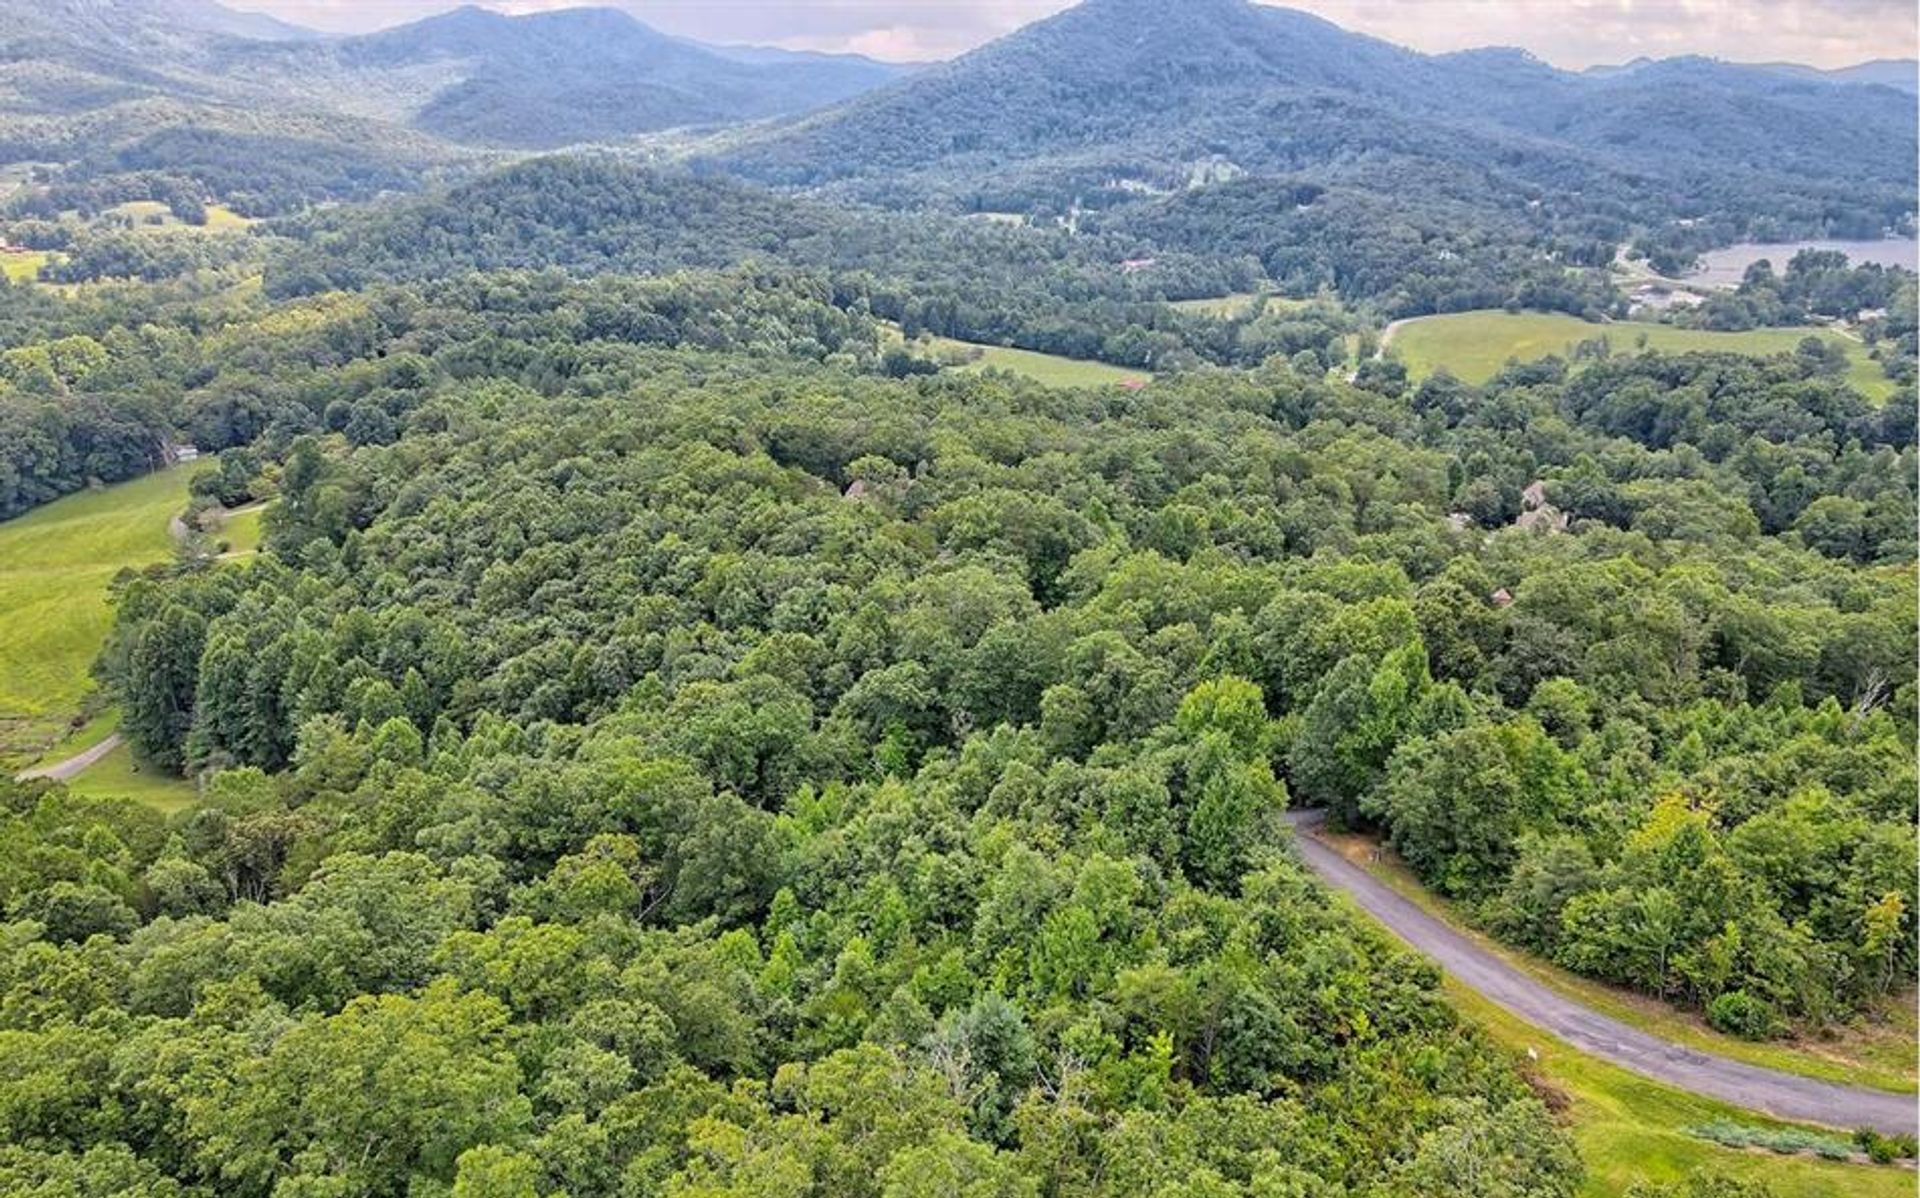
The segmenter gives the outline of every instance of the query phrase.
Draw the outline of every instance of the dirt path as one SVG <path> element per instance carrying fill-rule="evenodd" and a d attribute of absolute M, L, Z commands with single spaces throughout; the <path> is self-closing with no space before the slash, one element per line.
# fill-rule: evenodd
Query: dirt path
<path fill-rule="evenodd" d="M 1913 1132 L 1916 1124 L 1916 1096 L 1834 1084 L 1726 1059 L 1680 1045 L 1604 1016 L 1518 971 L 1342 856 L 1312 833 L 1325 820 L 1323 811 L 1289 812 L 1302 858 L 1327 884 L 1343 892 L 1393 933 L 1491 1001 L 1585 1053 L 1678 1088 L 1783 1119 L 1849 1130 L 1867 1125 L 1888 1133 Z"/>
<path fill-rule="evenodd" d="M 21 781 L 44 779 L 64 782 L 72 779 L 105 757 L 124 742 L 121 734 L 117 732 L 110 735 L 98 744 L 82 752 L 55 764 L 28 770 L 16 776 Z"/>

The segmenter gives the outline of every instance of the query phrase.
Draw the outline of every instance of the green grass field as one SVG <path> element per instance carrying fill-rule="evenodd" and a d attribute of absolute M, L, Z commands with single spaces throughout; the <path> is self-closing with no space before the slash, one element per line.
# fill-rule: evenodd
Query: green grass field
<path fill-rule="evenodd" d="M 215 204 L 205 206 L 207 219 L 204 225 L 189 224 L 177 218 L 166 204 L 156 201 L 129 201 L 107 209 L 109 213 L 126 218 L 137 229 L 212 233 L 242 230 L 257 222 L 240 215 L 223 205 Z"/>
<path fill-rule="evenodd" d="M 249 556 L 258 552 L 262 539 L 262 519 L 266 505 L 261 504 L 238 509 L 228 514 L 216 538 L 228 543 L 227 556 L 236 557 Z"/>
<path fill-rule="evenodd" d="M 0 273 L 4 273 L 8 280 L 17 282 L 37 279 L 41 269 L 49 260 L 49 254 L 43 251 L 31 251 L 24 253 L 10 253 L 0 256 Z"/>
<path fill-rule="evenodd" d="M 70 496 L 0 525 L 0 758 L 32 759 L 65 735 L 90 687 L 89 668 L 111 624 L 107 584 L 121 568 L 165 560 L 173 548 L 167 522 L 186 505 L 190 470 L 174 469 L 120 485 Z"/>
<path fill-rule="evenodd" d="M 1901 995 L 1884 1004 L 1877 1020 L 1834 1030 L 1829 1038 L 1757 1043 L 1722 1034 L 1706 1024 L 1697 1014 L 1654 999 L 1581 976 L 1498 942 L 1469 925 L 1451 904 L 1424 887 L 1392 851 L 1367 837 L 1328 834 L 1322 836 L 1353 862 L 1487 950 L 1533 978 L 1607 1016 L 1691 1048 L 1751 1064 L 1835 1082 L 1910 1094 L 1920 1088 L 1920 1050 L 1915 1047 L 1920 1025 L 1912 993 Z"/>
<path fill-rule="evenodd" d="M 1223 319 L 1231 319 L 1247 315 L 1262 297 L 1255 293 L 1237 293 L 1217 298 L 1173 301 L 1168 305 L 1178 311 L 1193 314 L 1212 316 Z M 1271 297 L 1269 303 L 1284 302 L 1275 297 Z"/>
<path fill-rule="evenodd" d="M 1636 1181 L 1671 1182 L 1702 1168 L 1768 1185 L 1774 1198 L 1912 1198 L 1916 1176 L 1908 1168 L 1847 1163 L 1726 1148 L 1691 1135 L 1687 1130 L 1720 1118 L 1757 1126 L 1782 1125 L 1727 1105 L 1674 1090 L 1571 1049 L 1470 990 L 1449 980 L 1446 989 L 1455 1006 L 1519 1056 L 1532 1052 L 1538 1059 L 1522 1062 L 1568 1099 L 1567 1118 L 1589 1175 L 1582 1192 L 1586 1198 L 1616 1198 Z"/>
<path fill-rule="evenodd" d="M 1025 350 L 972 343 L 950 338 L 923 335 L 911 346 L 920 353 L 934 357 L 948 364 L 948 368 L 964 372 L 1000 369 L 1052 387 L 1106 386 L 1151 380 L 1150 372 L 1126 369 L 1099 362 L 1081 360 Z M 887 335 L 895 345 L 905 343 L 897 327 L 889 324 Z"/>
<path fill-rule="evenodd" d="M 66 784 L 68 790 L 78 794 L 102 798 L 121 798 L 133 800 L 167 812 L 176 811 L 193 803 L 198 796 L 194 784 L 143 762 L 130 746 L 122 744 Z"/>
<path fill-rule="evenodd" d="M 1553 355 L 1569 356 L 1575 343 L 1606 335 L 1616 355 L 1637 352 L 1644 334 L 1646 348 L 1664 352 L 1717 351 L 1765 355 L 1792 351 L 1809 334 L 1844 346 L 1851 364 L 1848 380 L 1867 397 L 1882 401 L 1893 393 L 1893 386 L 1867 354 L 1865 345 L 1830 329 L 1768 329 L 1734 333 L 1691 330 L 1650 322 L 1591 323 L 1566 314 L 1486 310 L 1419 318 L 1399 325 L 1390 346 L 1416 380 L 1444 368 L 1466 383 L 1485 383 L 1510 360 L 1529 361 Z"/>
<path fill-rule="evenodd" d="M 1074 359 L 1024 350 L 993 346 L 979 346 L 941 338 L 935 340 L 936 351 L 953 350 L 972 356 L 975 350 L 979 356 L 957 368 L 964 371 L 1000 369 L 1029 378 L 1044 385 L 1058 387 L 1104 386 L 1150 379 L 1148 372 L 1124 369 L 1104 363 Z"/>

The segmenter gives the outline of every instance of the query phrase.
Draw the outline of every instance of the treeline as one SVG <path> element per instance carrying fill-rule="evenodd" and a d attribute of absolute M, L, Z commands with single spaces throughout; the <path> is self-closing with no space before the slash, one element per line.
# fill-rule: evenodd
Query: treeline
<path fill-rule="evenodd" d="M 1258 263 L 1205 251 L 1168 253 L 1132 237 L 1080 238 L 1065 232 L 928 214 L 891 214 L 778 194 L 730 181 L 636 167 L 611 158 L 569 157 L 527 162 L 442 193 L 364 211 L 324 213 L 279 228 L 296 243 L 273 255 L 265 280 L 270 295 L 289 296 L 502 269 L 559 268 L 575 274 L 656 273 L 763 263 L 825 274 L 833 279 L 838 302 L 901 324 L 904 330 L 1146 368 L 1235 360 L 1208 320 L 1175 312 L 1165 302 L 1255 290 L 1263 278 Z"/>
<path fill-rule="evenodd" d="M 495 276 L 414 288 L 380 288 L 361 296 L 334 296 L 269 308 L 255 301 L 234 302 L 221 286 L 107 287 L 68 300 L 42 287 L 0 287 L 0 334 L 18 346 L 0 353 L 0 517 L 12 515 L 95 482 L 118 482 L 161 464 L 163 444 L 174 438 L 212 452 L 260 441 L 279 452 L 303 432 L 340 432 L 358 444 L 391 441 L 437 379 L 505 376 L 543 391 L 591 385 L 594 376 L 619 369 L 642 347 L 681 346 L 753 356 L 829 361 L 863 372 L 883 369 L 882 331 L 873 320 L 836 307 L 826 283 L 776 274 L 609 280 L 584 284 L 553 274 Z M 441 375 L 426 369 L 423 354 L 439 354 Z"/>
<path fill-rule="evenodd" d="M 163 464 L 163 445 L 170 423 L 166 404 L 154 395 L 104 395 L 114 385 L 113 354 L 104 343 L 83 334 L 0 351 L 0 520 L 13 516 L 92 483 L 124 481 Z M 124 333 L 113 341 L 123 353 L 139 353 L 141 336 Z"/>
<path fill-rule="evenodd" d="M 59 183 L 74 188 L 122 186 L 124 177 L 169 179 L 250 217 L 286 216 L 329 202 L 363 202 L 389 192 L 415 191 L 447 154 L 422 140 L 394 139 L 392 129 L 314 115 L 267 114 L 264 128 L 235 129 L 218 119 L 192 119 L 136 130 L 139 135 L 120 141 L 88 136 L 75 145 L 58 175 Z"/>
<path fill-rule="evenodd" d="M 1676 320 L 1691 327 L 1731 330 L 1802 325 L 1816 319 L 1856 322 L 1888 376 L 1910 390 L 1916 379 L 1915 354 L 1920 348 L 1920 323 L 1916 317 L 1916 278 L 1912 271 L 1869 263 L 1853 267 L 1845 253 L 1804 249 L 1796 253 L 1781 273 L 1766 259 L 1750 265 L 1736 291 L 1714 293 L 1698 308 L 1678 312 Z"/>
<path fill-rule="evenodd" d="M 1376 165 L 1357 178 L 1324 185 L 1311 177 L 1243 179 L 1149 204 L 1135 203 L 1100 217 L 1095 223 L 1177 249 L 1249 256 L 1258 260 L 1267 275 L 1290 292 L 1332 291 L 1350 304 L 1369 306 L 1392 318 L 1495 307 L 1564 311 L 1592 320 L 1623 312 L 1622 301 L 1605 268 L 1628 227 L 1621 219 L 1559 212 L 1557 200 L 1516 196 L 1507 206 L 1489 209 L 1485 196 L 1473 193 L 1470 181 L 1421 163 Z"/>

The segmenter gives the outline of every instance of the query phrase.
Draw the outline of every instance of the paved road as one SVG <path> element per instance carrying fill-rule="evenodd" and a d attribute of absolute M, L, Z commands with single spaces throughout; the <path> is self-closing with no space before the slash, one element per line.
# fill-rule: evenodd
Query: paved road
<path fill-rule="evenodd" d="M 1340 890 L 1399 937 L 1437 962 L 1445 971 L 1505 1009 L 1584 1052 L 1678 1088 L 1784 1119 L 1848 1129 L 1869 1125 L 1891 1134 L 1916 1129 L 1916 1096 L 1834 1084 L 1738 1062 L 1679 1045 L 1599 1014 L 1515 969 L 1348 860 L 1311 833 L 1325 819 L 1322 811 L 1289 812 L 1302 857 L 1327 883 Z"/>
<path fill-rule="evenodd" d="M 88 750 L 55 764 L 26 771 L 16 776 L 21 780 L 46 779 L 67 782 L 109 754 L 122 743 L 122 735 L 116 732 Z"/>

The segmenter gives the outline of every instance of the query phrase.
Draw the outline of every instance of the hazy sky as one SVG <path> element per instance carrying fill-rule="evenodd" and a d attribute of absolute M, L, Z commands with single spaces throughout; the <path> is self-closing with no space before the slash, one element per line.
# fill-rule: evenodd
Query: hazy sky
<path fill-rule="evenodd" d="M 1519 45 L 1558 65 L 1573 68 L 1646 56 L 1701 54 L 1741 61 L 1787 60 L 1832 67 L 1878 58 L 1915 56 L 1920 30 L 1914 0 L 1293 0 L 1292 6 L 1312 11 L 1340 24 L 1422 50 L 1439 51 L 1489 45 Z M 623 7 L 661 30 L 711 41 L 775 44 L 795 48 L 861 52 L 888 59 L 932 59 L 952 56 L 1065 7 L 1069 0 L 592 0 L 603 5 Z M 266 12 L 313 27 L 354 32 L 391 25 L 457 6 L 459 0 L 228 0 L 230 6 Z M 487 0 L 486 6 L 515 13 L 580 6 L 581 0 Z"/>

